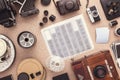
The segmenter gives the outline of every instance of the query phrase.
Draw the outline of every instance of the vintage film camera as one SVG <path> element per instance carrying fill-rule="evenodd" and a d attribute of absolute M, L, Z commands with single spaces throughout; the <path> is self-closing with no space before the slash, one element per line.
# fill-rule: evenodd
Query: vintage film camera
<path fill-rule="evenodd" d="M 58 10 L 61 16 L 62 15 L 75 11 L 76 11 L 80 9 L 80 1 L 78 0 L 60 0 L 55 2 L 54 0 L 53 0 L 54 4 Z"/>
<path fill-rule="evenodd" d="M 73 70 L 77 78 L 77 80 L 120 80 L 119 76 L 118 75 L 117 71 L 113 62 L 113 60 L 111 56 L 109 51 L 102 51 L 97 54 L 89 56 L 77 61 L 73 62 L 72 65 Z"/>
<path fill-rule="evenodd" d="M 16 13 L 12 6 L 13 5 L 11 5 L 9 0 L 0 0 L 0 24 L 3 25 L 3 26 L 8 28 L 9 27 L 16 25 L 16 22 L 15 17 Z"/>
<path fill-rule="evenodd" d="M 112 20 L 120 16 L 120 0 L 100 0 L 102 7 L 106 17 L 108 20 Z"/>
<path fill-rule="evenodd" d="M 100 18 L 99 13 L 96 7 L 95 6 L 91 6 L 93 7 L 87 8 L 87 12 L 91 22 L 94 23 L 100 21 Z"/>
<path fill-rule="evenodd" d="M 31 16 L 32 15 L 40 13 L 39 12 L 39 10 L 35 7 L 34 2 L 35 4 L 35 0 L 11 0 L 12 4 L 13 2 L 17 7 L 21 7 L 19 9 L 19 14 L 23 17 Z"/>

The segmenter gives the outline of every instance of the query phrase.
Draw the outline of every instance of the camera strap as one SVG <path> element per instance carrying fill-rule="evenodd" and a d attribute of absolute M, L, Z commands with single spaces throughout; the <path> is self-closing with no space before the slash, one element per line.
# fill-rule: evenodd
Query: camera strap
<path fill-rule="evenodd" d="M 79 0 L 77 0 L 77 1 L 79 5 L 80 7 L 81 5 L 81 4 Z"/>
<path fill-rule="evenodd" d="M 86 7 L 87 8 L 88 8 L 89 2 L 89 0 L 87 0 Z"/>
<path fill-rule="evenodd" d="M 53 0 L 53 2 L 55 6 L 57 9 L 58 11 L 58 8 L 56 4 L 55 0 Z"/>

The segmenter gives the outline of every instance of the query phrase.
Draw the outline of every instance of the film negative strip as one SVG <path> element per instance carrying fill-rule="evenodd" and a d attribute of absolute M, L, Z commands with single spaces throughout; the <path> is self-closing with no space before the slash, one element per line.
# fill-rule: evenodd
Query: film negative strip
<path fill-rule="evenodd" d="M 14 45 L 10 39 L 4 35 L 0 34 L 0 72 L 2 72 L 6 70 L 11 66 L 14 61 L 15 57 L 15 49 Z"/>
<path fill-rule="evenodd" d="M 45 80 L 46 78 L 46 74 L 47 74 L 45 69 L 42 64 L 39 64 L 41 63 L 36 60 L 31 58 L 27 59 L 26 59 L 22 61 L 18 67 L 17 71 L 18 77 L 17 76 L 18 80 Z"/>
<path fill-rule="evenodd" d="M 35 43 L 36 42 L 36 38 L 31 32 L 25 31 L 23 32 L 21 32 L 18 37 L 18 42 L 20 46 L 24 48 L 28 48 L 32 47 Z"/>

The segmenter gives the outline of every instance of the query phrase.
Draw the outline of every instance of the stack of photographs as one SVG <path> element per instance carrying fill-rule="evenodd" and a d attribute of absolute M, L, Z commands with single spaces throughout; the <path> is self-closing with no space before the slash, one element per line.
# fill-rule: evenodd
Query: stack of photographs
<path fill-rule="evenodd" d="M 120 67 L 120 40 L 113 42 L 111 45 L 112 50 L 114 54 L 119 67 Z"/>

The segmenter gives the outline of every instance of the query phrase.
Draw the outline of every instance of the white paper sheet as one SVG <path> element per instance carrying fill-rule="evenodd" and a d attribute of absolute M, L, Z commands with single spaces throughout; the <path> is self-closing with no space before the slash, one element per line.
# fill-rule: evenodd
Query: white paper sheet
<path fill-rule="evenodd" d="M 45 41 L 50 54 L 53 55 L 59 56 L 65 59 L 67 58 L 71 58 L 79 54 L 81 54 L 85 52 L 93 49 L 94 47 L 88 31 L 83 15 L 79 15 L 74 17 L 73 17 L 64 21 L 57 23 L 46 28 L 41 31 L 44 39 Z"/>

